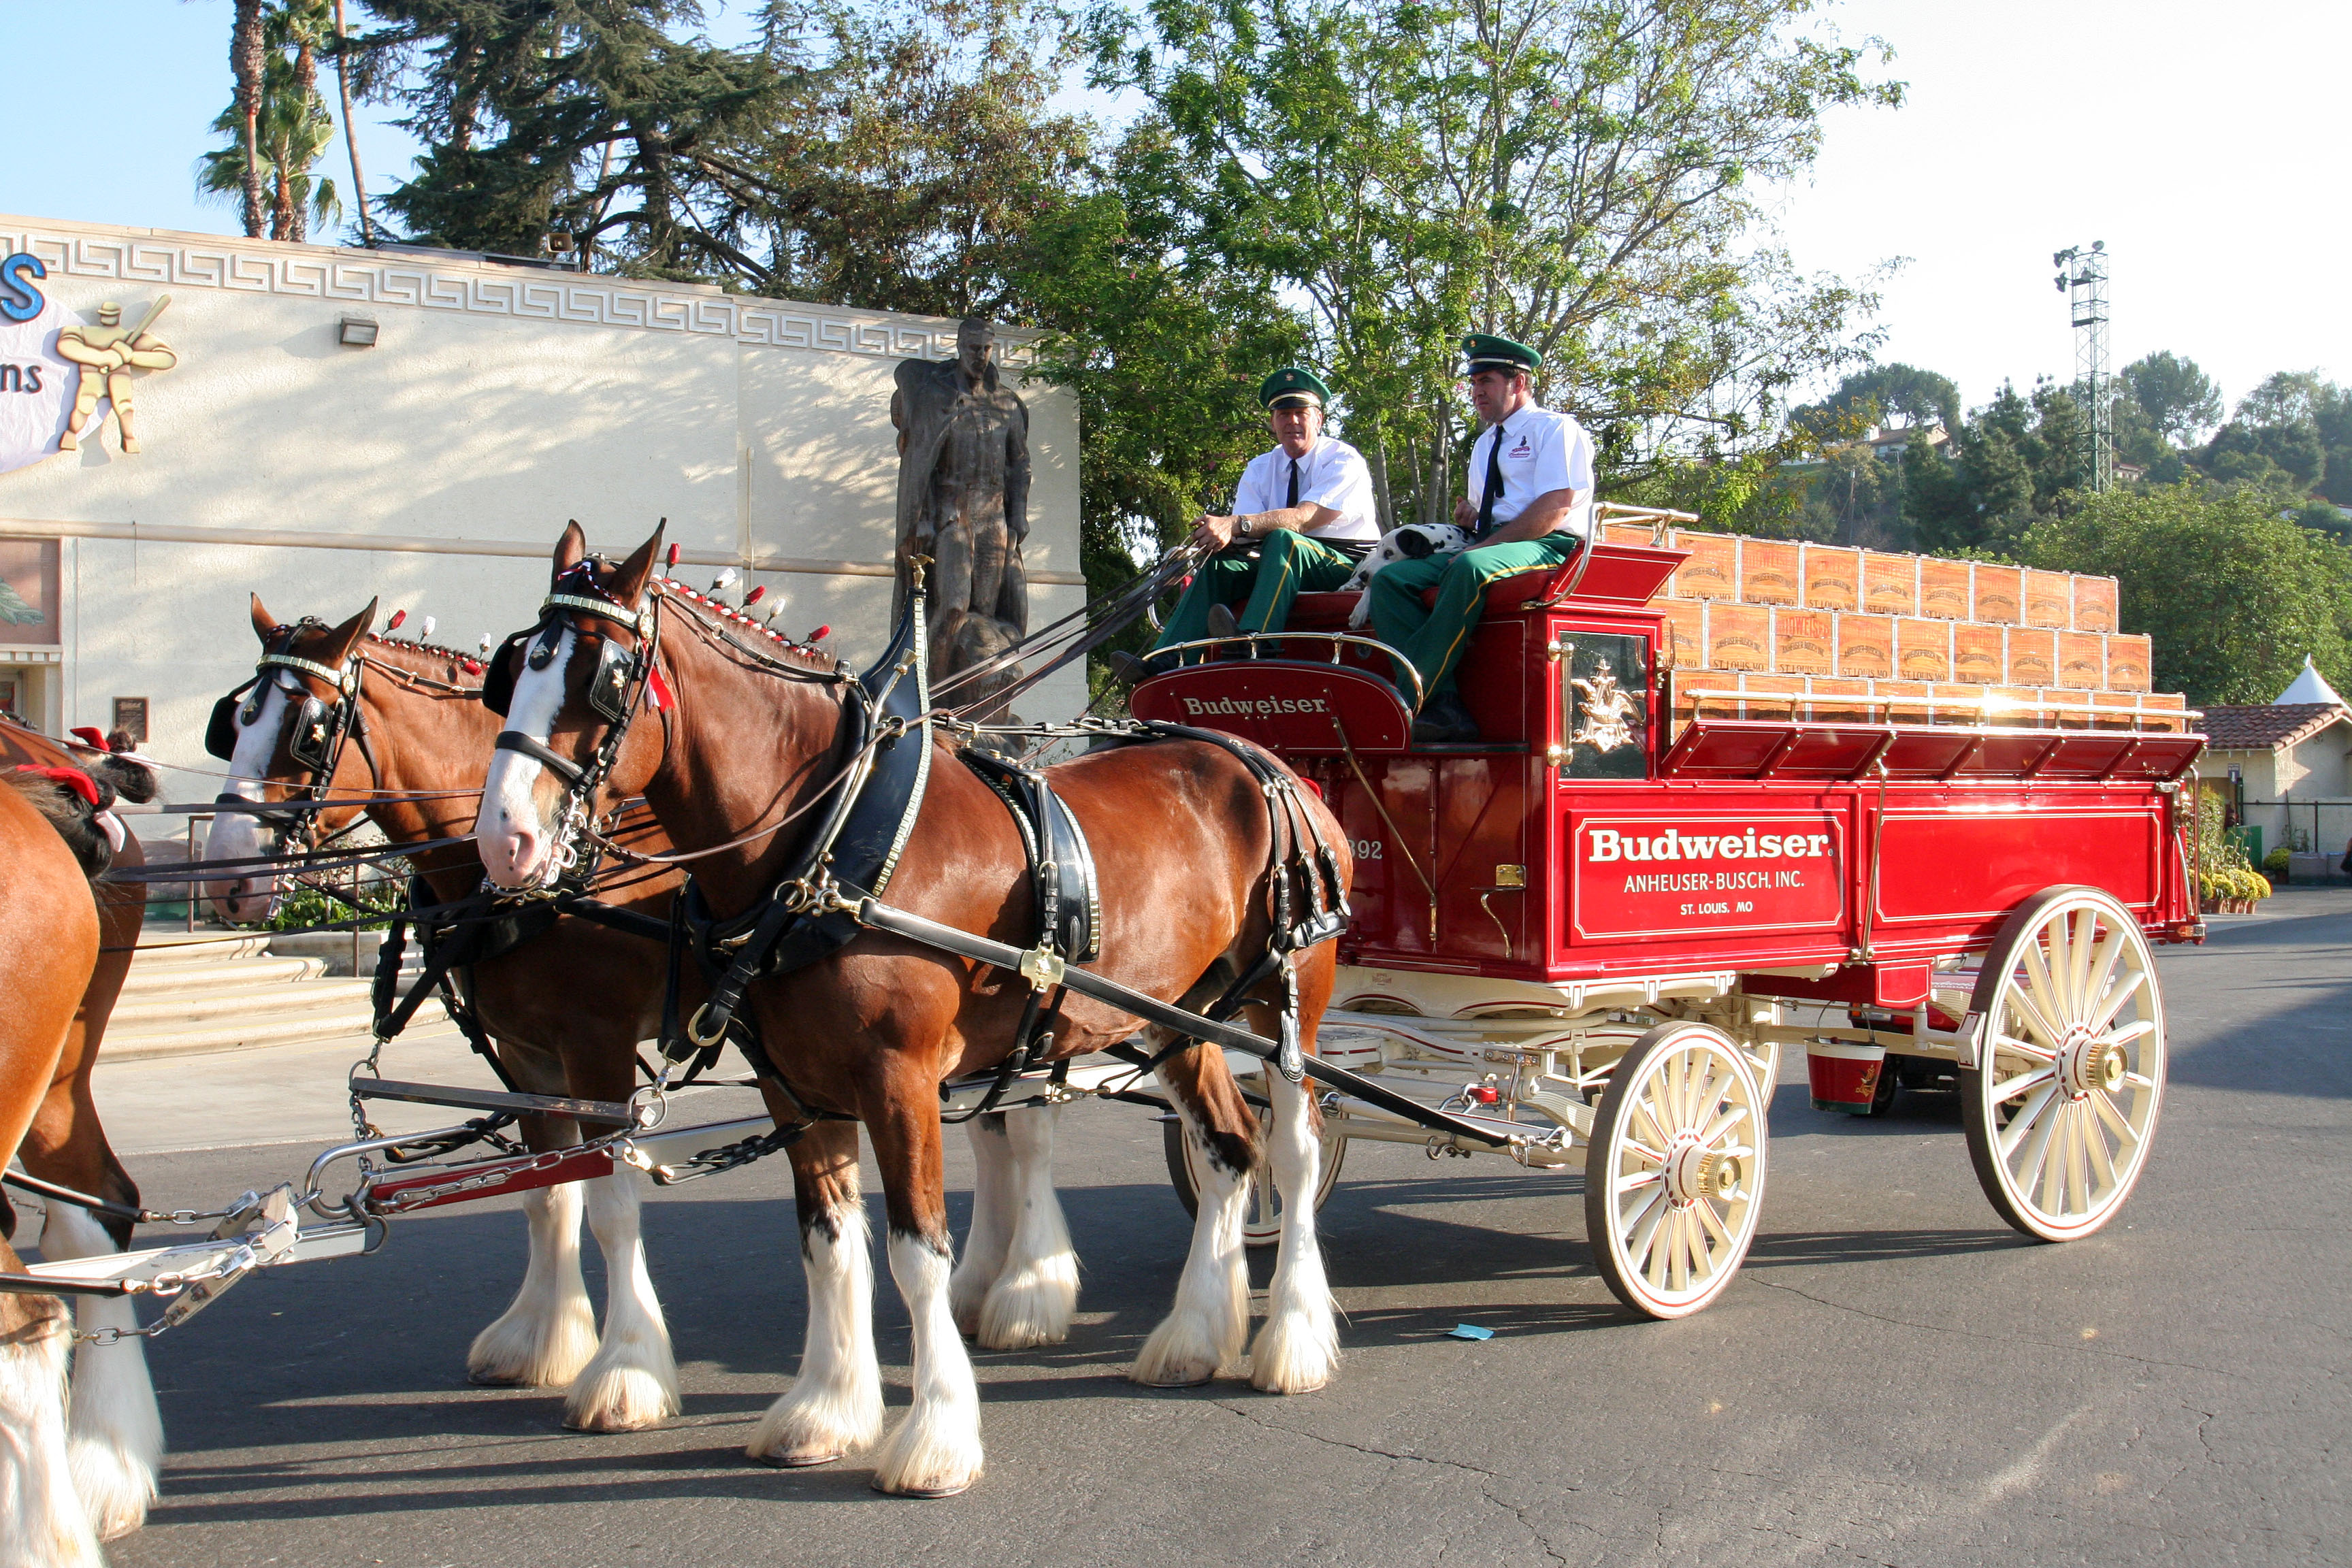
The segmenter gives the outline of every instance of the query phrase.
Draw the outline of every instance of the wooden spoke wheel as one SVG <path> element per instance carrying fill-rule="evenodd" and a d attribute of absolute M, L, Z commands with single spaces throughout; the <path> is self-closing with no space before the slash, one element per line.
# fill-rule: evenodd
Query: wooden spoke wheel
<path fill-rule="evenodd" d="M 1984 1019 L 1979 1068 L 1958 1073 L 1969 1152 L 1981 1186 L 1997 1211 L 2015 1228 L 2045 1241 L 2067 1241 L 2095 1233 L 2119 1210 L 2142 1172 L 2158 1120 L 2166 1077 L 2166 1047 L 2161 995 L 2151 951 L 2134 916 L 2106 893 L 2080 887 L 2050 889 L 2016 911 L 2002 927 L 1979 976 L 1970 1008 Z"/>
<path fill-rule="evenodd" d="M 1264 1162 L 1250 1178 L 1243 1236 L 1245 1246 L 1255 1248 L 1275 1245 L 1279 1239 L 1283 1208 L 1270 1169 Z M 1172 1119 L 1163 1123 L 1163 1148 L 1172 1187 L 1188 1215 L 1196 1215 L 1202 1152 L 1185 1136 L 1181 1121 Z M 1316 1204 L 1318 1213 L 1337 1184 L 1347 1143 L 1339 1118 L 1326 1116 L 1321 1132 Z M 1270 1109 L 1258 1110 L 1262 1152 L 1264 1134 L 1271 1121 Z M 1244 1080 L 1244 1086 L 1263 1097 L 1263 1081 Z"/>
<path fill-rule="evenodd" d="M 1616 1297 L 1637 1311 L 1659 1320 L 1684 1317 L 1707 1306 L 1736 1276 L 1756 1233 L 1766 1177 L 1765 1088 L 1757 1078 L 1754 1058 L 1712 1026 L 1675 1021 L 1648 1031 L 1618 1062 L 1596 1113 L 1587 1156 L 1585 1201 L 1588 1233 L 1596 1266 Z"/>

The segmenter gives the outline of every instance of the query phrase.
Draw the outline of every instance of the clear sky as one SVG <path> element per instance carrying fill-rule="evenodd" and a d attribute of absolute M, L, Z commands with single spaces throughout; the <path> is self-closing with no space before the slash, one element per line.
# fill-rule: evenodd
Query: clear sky
<path fill-rule="evenodd" d="M 1908 258 L 1883 284 L 1884 359 L 1909 361 L 1954 377 L 1971 404 L 1989 398 L 2002 378 L 2072 377 L 2072 336 L 2049 257 L 2060 247 L 2104 239 L 2112 257 L 2115 366 L 2161 347 L 2195 358 L 2234 400 L 2273 369 L 2314 369 L 2352 379 L 2352 300 L 2337 280 L 2352 222 L 2326 148 L 2342 137 L 2342 64 L 2352 58 L 2352 5 L 2341 0 L 2246 0 L 2233 6 L 2161 0 L 1842 0 L 1822 12 L 1845 37 L 1883 37 L 1896 53 L 1886 71 L 1910 86 L 1905 109 L 1834 113 L 1813 181 L 1776 197 L 1774 208 L 1800 267 L 1860 279 L 1894 258 Z M 226 233 L 238 226 L 232 208 L 195 201 L 192 168 L 229 95 L 227 0 L 0 0 L 0 101 L 9 104 L 14 156 L 0 165 L 0 212 Z M 362 146 L 371 190 L 383 191 L 406 169 L 415 144 L 378 111 L 362 109 Z M 750 4 L 707 5 L 714 37 L 739 42 Z M 340 186 L 349 183 L 340 147 L 326 167 Z"/>

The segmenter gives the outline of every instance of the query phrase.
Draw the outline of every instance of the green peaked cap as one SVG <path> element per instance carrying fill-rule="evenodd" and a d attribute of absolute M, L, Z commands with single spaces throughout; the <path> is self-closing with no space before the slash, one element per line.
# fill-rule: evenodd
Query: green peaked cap
<path fill-rule="evenodd" d="M 1497 335 L 1484 333 L 1469 333 L 1462 340 L 1467 372 L 1474 374 L 1485 368 L 1531 372 L 1540 368 L 1543 362 L 1541 354 L 1534 349 Z"/>
<path fill-rule="evenodd" d="M 1262 383 L 1259 393 L 1262 405 L 1269 409 L 1306 403 L 1320 408 L 1328 405 L 1331 394 L 1324 382 L 1312 372 L 1302 367 L 1291 366 L 1276 371 Z"/>

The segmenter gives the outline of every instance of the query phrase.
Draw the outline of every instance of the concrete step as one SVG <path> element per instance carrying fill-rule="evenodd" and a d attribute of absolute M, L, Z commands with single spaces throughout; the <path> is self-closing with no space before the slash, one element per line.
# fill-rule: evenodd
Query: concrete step
<path fill-rule="evenodd" d="M 212 984 L 133 997 L 119 1003 L 112 1018 L 122 1026 L 177 1019 L 191 1023 L 243 1016 L 258 1016 L 368 1000 L 372 987 L 364 981 L 313 979 L 291 984 L 277 979 L 258 979 L 247 984 Z"/>
<path fill-rule="evenodd" d="M 151 928 L 142 933 L 139 951 L 132 957 L 132 969 L 185 964 L 200 964 L 262 955 L 268 950 L 269 935 L 266 932 L 243 933 L 159 931 Z"/>
<path fill-rule="evenodd" d="M 152 963 L 135 961 L 122 988 L 124 999 L 185 991 L 192 993 L 226 987 L 238 987 L 267 982 L 288 984 L 313 980 L 326 973 L 322 959 L 270 955 L 202 963 L 184 962 Z"/>
<path fill-rule="evenodd" d="M 134 1021 L 110 1027 L 101 1046 L 101 1062 L 127 1061 L 296 1044 L 309 1045 L 345 1038 L 363 1043 L 373 1024 L 373 1008 L 362 988 L 359 996 L 197 1022 L 170 1019 Z M 421 1007 L 403 1039 L 455 1032 L 436 999 Z"/>

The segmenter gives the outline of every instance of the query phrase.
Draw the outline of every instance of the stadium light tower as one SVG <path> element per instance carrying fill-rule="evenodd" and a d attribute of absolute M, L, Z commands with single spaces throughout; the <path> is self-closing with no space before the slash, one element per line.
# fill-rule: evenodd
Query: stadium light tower
<path fill-rule="evenodd" d="M 2075 331 L 2077 395 L 2085 402 L 2089 417 L 2091 487 L 2095 493 L 2109 489 L 2113 477 L 2113 400 L 2108 365 L 2108 325 L 2107 258 L 2101 240 L 2085 250 L 2075 247 L 2053 254 L 2053 265 L 2060 269 L 2054 282 L 2058 290 L 2069 296 L 2071 321 Z"/>

